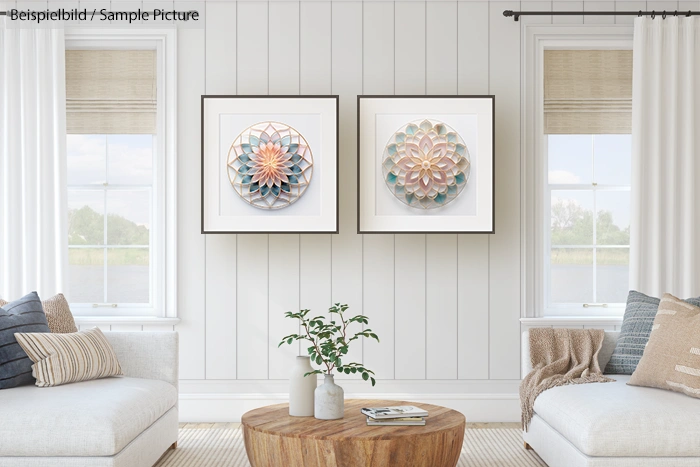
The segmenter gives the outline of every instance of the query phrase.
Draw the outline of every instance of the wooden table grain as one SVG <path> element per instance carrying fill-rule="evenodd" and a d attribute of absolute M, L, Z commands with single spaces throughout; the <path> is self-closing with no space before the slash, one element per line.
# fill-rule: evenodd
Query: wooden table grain
<path fill-rule="evenodd" d="M 440 406 L 413 402 L 397 401 L 349 399 L 345 401 L 344 418 L 339 420 L 318 420 L 312 417 L 289 417 L 287 404 L 272 405 L 250 411 L 243 415 L 241 423 L 243 428 L 246 451 L 252 467 L 453 467 L 457 464 L 462 446 L 466 424 L 465 417 L 459 412 Z M 425 426 L 379 427 L 366 425 L 366 417 L 359 412 L 362 407 L 390 406 L 411 405 L 423 408 L 430 413 Z"/>

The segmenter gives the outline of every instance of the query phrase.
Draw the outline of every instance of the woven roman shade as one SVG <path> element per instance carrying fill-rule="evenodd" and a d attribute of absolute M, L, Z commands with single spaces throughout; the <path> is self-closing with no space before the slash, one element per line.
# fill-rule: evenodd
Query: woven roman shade
<path fill-rule="evenodd" d="M 72 134 L 156 134 L 156 50 L 67 50 L 66 58 L 67 133 Z"/>
<path fill-rule="evenodd" d="M 631 134 L 632 83 L 632 50 L 544 50 L 544 133 L 549 134 Z"/>

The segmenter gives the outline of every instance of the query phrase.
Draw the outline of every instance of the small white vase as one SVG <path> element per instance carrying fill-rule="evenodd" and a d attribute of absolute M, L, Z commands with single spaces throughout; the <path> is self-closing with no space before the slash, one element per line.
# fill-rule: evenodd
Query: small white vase
<path fill-rule="evenodd" d="M 314 394 L 317 384 L 317 379 L 316 375 L 303 376 L 313 370 L 310 363 L 310 357 L 306 356 L 297 356 L 295 363 L 290 376 L 290 390 L 289 415 L 299 417 L 309 417 L 314 416 Z"/>
<path fill-rule="evenodd" d="M 314 414 L 315 418 L 325 420 L 332 420 L 344 418 L 344 390 L 339 386 L 334 384 L 334 375 L 324 374 L 324 383 L 316 388 L 315 393 L 315 407 Z"/>

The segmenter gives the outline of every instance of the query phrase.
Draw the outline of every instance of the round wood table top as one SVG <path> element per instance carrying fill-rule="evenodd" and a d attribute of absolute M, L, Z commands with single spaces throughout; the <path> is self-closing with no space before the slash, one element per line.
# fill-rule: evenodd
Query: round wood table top
<path fill-rule="evenodd" d="M 454 410 L 440 406 L 415 402 L 355 399 L 346 399 L 345 403 L 344 418 L 336 420 L 319 420 L 312 417 L 289 417 L 288 404 L 281 404 L 264 407 L 250 411 L 244 414 L 241 421 L 244 429 L 280 436 L 294 438 L 309 438 L 321 440 L 343 440 L 348 438 L 370 440 L 389 440 L 397 438 L 430 435 L 445 431 L 464 429 L 466 422 L 464 415 Z M 425 426 L 367 426 L 366 421 L 367 417 L 360 412 L 360 408 L 371 407 L 400 406 L 400 405 L 411 405 L 424 409 L 429 413 Z"/>

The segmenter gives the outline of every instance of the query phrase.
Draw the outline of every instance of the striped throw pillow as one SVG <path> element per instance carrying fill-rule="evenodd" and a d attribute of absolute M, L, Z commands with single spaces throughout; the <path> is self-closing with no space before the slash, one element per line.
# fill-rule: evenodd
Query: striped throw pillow
<path fill-rule="evenodd" d="M 18 343 L 15 337 L 15 332 L 27 332 L 46 333 L 50 332 L 37 292 L 33 292 L 23 297 L 10 303 L 5 303 L 0 309 L 0 390 L 35 383 L 32 374 L 32 362 Z"/>
<path fill-rule="evenodd" d="M 651 331 L 649 341 L 642 357 L 628 384 L 635 386 L 655 387 L 683 393 L 692 397 L 700 398 L 700 308 L 675 297 L 670 294 L 665 294 L 660 303 Z"/>
<path fill-rule="evenodd" d="M 72 333 L 57 334 L 19 333 L 15 335 L 19 343 L 34 363 L 32 367 L 32 373 L 36 379 L 36 385 L 40 387 L 50 387 L 69 383 L 122 375 L 123 373 L 115 352 L 99 328 L 95 328 Z"/>
<path fill-rule="evenodd" d="M 60 293 L 52 297 L 41 302 L 49 327 L 51 333 L 70 333 L 78 331 L 68 303 L 64 295 Z M 0 298 L 0 307 L 5 306 L 8 302 Z"/>

